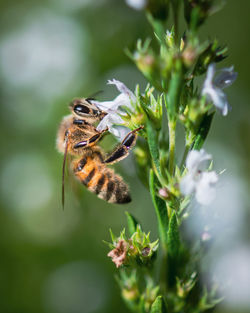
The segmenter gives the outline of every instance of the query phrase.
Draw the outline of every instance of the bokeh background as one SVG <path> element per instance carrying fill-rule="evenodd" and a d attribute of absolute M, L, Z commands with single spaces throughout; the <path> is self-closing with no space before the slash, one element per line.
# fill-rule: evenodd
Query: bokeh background
<path fill-rule="evenodd" d="M 132 156 L 122 162 L 117 169 L 131 186 L 133 202 L 125 206 L 110 205 L 85 190 L 69 175 L 66 180 L 66 204 L 64 212 L 61 206 L 61 178 L 62 156 L 55 150 L 55 139 L 58 126 L 63 116 L 69 113 L 68 104 L 73 97 L 88 96 L 100 90 L 105 91 L 98 96 L 98 100 L 113 99 L 117 94 L 115 87 L 105 85 L 108 79 L 116 78 L 124 82 L 133 90 L 136 82 L 145 88 L 146 82 L 124 53 L 124 48 L 133 49 L 137 38 L 153 36 L 143 13 L 132 10 L 121 0 L 13 0 L 0 2 L 0 105 L 1 109 L 0 124 L 1 155 L 0 174 L 0 313 L 69 313 L 128 312 L 120 299 L 119 291 L 114 279 L 115 267 L 106 256 L 108 249 L 101 240 L 109 240 L 108 228 L 112 227 L 113 231 L 118 234 L 125 224 L 125 210 L 131 211 L 141 222 L 145 231 L 151 230 L 152 240 L 156 238 L 156 221 L 152 205 L 147 191 L 137 178 Z M 227 92 L 233 108 L 227 118 L 216 115 L 205 149 L 214 155 L 214 164 L 217 171 L 227 170 L 221 177 L 216 200 L 210 208 L 203 209 L 197 213 L 199 223 L 206 223 L 208 232 L 214 239 L 214 248 L 205 262 L 210 275 L 214 275 L 224 284 L 226 299 L 216 312 L 250 312 L 250 235 L 249 231 L 250 217 L 249 193 L 250 161 L 250 97 L 249 18 L 250 2 L 228 0 L 223 10 L 211 17 L 200 33 L 202 37 L 217 37 L 221 43 L 229 46 L 229 57 L 223 62 L 223 66 L 234 64 L 239 75 L 237 81 Z M 115 144 L 115 140 L 110 136 L 103 144 L 109 152 Z M 196 229 L 197 219 L 193 219 L 190 229 Z"/>

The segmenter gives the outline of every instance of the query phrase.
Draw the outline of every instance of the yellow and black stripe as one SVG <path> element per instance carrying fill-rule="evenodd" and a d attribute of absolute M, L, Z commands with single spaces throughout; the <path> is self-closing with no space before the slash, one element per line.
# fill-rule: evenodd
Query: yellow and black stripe
<path fill-rule="evenodd" d="M 108 202 L 113 203 L 117 203 L 121 204 L 130 202 L 131 198 L 129 192 L 128 187 L 119 175 L 115 174 L 113 170 L 108 168 L 101 162 L 100 158 L 93 156 L 84 156 L 78 160 L 74 161 L 73 168 L 75 174 L 78 179 L 92 192 L 98 195 L 98 197 Z"/>

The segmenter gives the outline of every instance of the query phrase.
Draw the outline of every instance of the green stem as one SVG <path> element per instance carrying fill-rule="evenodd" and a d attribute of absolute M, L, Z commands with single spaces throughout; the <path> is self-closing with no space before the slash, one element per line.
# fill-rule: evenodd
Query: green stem
<path fill-rule="evenodd" d="M 169 220 L 172 214 L 172 210 L 173 210 L 169 204 L 167 202 L 167 208 L 168 218 Z"/>
<path fill-rule="evenodd" d="M 176 1 L 177 0 L 172 0 L 173 20 L 174 18 L 174 34 L 175 32 L 174 38 L 176 46 L 178 45 L 178 39 L 179 27 L 178 23 L 179 17 L 179 2 L 178 0 Z"/>
<path fill-rule="evenodd" d="M 162 294 L 165 295 L 167 294 L 167 288 L 168 290 L 167 281 L 168 281 L 167 278 L 168 269 L 167 268 L 168 263 L 167 260 L 167 254 L 166 250 L 163 250 L 162 262 L 161 263 L 160 276 L 159 283 L 161 290 Z"/>
<path fill-rule="evenodd" d="M 176 129 L 176 120 L 170 120 L 168 124 L 169 128 L 169 171 L 170 175 L 172 175 L 174 174 L 175 158 L 175 143 L 176 137 L 175 139 Z"/>
<path fill-rule="evenodd" d="M 178 8 L 174 13 L 174 31 L 175 35 L 174 36 L 175 44 L 177 47 L 178 43 L 178 34 L 179 30 L 178 23 Z"/>

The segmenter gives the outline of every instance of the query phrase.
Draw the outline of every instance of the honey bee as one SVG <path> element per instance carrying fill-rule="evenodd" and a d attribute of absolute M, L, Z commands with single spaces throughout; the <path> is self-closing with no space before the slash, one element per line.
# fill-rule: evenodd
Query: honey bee
<path fill-rule="evenodd" d="M 67 154 L 72 155 L 71 168 L 75 176 L 82 184 L 86 186 L 88 190 L 94 193 L 100 198 L 108 202 L 120 204 L 127 203 L 131 201 L 130 193 L 127 184 L 123 181 L 122 177 L 118 175 L 106 165 L 117 163 L 129 155 L 129 150 L 136 144 L 137 132 L 143 127 L 140 127 L 128 133 L 123 140 L 114 150 L 111 154 L 106 157 L 102 149 L 97 144 L 103 135 L 107 130 L 100 132 L 96 130 L 95 125 L 102 120 L 107 113 L 101 110 L 88 98 L 80 98 L 72 101 L 69 107 L 72 114 L 64 117 L 59 127 L 57 135 L 57 148 L 59 152 L 64 153 L 62 181 L 62 202 L 64 206 L 64 178 L 65 166 Z"/>

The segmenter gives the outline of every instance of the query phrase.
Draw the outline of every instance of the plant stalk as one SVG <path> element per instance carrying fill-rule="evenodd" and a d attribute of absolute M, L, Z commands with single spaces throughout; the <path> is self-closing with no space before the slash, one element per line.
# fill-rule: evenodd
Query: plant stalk
<path fill-rule="evenodd" d="M 174 121 L 169 121 L 169 157 L 169 171 L 170 175 L 174 175 L 175 159 L 175 152 L 176 130 L 176 120 L 172 120 Z"/>

